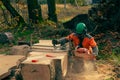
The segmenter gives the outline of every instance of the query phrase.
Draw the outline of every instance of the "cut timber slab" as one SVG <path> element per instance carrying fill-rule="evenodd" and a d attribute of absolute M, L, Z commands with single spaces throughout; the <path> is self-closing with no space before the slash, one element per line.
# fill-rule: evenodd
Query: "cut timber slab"
<path fill-rule="evenodd" d="M 38 79 L 43 80 L 55 80 L 53 79 L 57 80 L 61 80 L 60 78 L 58 79 L 55 78 L 58 76 L 64 77 L 66 75 L 67 71 L 67 52 L 56 53 L 52 52 L 47 53 L 45 52 L 30 52 L 28 58 L 23 62 L 22 63 L 22 73 L 21 71 L 24 80 L 40 80 Z"/>
<path fill-rule="evenodd" d="M 67 52 L 69 50 L 61 50 L 60 48 L 60 44 L 58 45 L 56 45 L 56 50 L 52 44 L 52 40 L 39 40 L 39 43 L 33 44 L 32 48 L 31 46 L 32 49 L 31 49 L 34 53 L 34 51 L 37 52 L 57 52 L 55 53 Z"/>
<path fill-rule="evenodd" d="M 54 46 L 52 44 L 52 40 L 39 40 L 39 43 L 33 44 L 37 46 L 38 45 L 50 46 Z"/>
<path fill-rule="evenodd" d="M 52 40 L 39 40 L 39 43 L 33 44 L 32 49 L 32 51 L 37 51 L 40 52 L 38 51 L 45 52 L 49 52 L 54 50 L 54 48 L 52 44 Z"/>
<path fill-rule="evenodd" d="M 10 71 L 9 70 L 17 65 L 16 63 L 22 59 L 26 57 L 19 55 L 0 55 L 0 80 L 8 76 L 9 74 L 10 76 Z"/>
<path fill-rule="evenodd" d="M 27 45 L 15 45 L 17 46 L 13 46 L 11 49 L 10 54 L 13 55 L 22 55 L 27 56 L 30 50 L 30 47 Z"/>

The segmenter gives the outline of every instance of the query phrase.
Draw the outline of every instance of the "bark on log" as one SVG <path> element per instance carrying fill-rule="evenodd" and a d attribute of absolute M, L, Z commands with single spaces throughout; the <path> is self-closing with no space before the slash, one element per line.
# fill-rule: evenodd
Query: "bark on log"
<path fill-rule="evenodd" d="M 55 80 L 62 80 L 63 77 L 62 74 L 61 61 L 62 60 L 57 59 L 55 61 L 54 59 L 55 67 Z"/>

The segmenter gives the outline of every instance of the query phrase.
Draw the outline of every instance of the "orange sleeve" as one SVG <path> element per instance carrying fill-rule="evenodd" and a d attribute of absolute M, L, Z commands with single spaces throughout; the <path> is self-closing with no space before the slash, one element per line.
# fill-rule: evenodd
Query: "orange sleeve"
<path fill-rule="evenodd" d="M 96 43 L 94 39 L 95 38 L 91 38 L 89 43 L 91 47 L 94 47 L 98 45 Z"/>
<path fill-rule="evenodd" d="M 72 40 L 73 34 L 73 33 L 69 35 L 65 38 L 68 40 Z"/>

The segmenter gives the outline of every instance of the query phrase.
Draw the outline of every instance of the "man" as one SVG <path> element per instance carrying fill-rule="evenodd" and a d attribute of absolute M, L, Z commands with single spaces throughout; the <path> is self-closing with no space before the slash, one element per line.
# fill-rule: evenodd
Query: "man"
<path fill-rule="evenodd" d="M 87 28 L 85 24 L 83 23 L 78 23 L 76 27 L 76 31 L 73 33 L 72 33 L 66 37 L 58 40 L 52 40 L 52 44 L 54 45 L 57 44 L 61 44 L 62 45 L 68 42 L 70 41 L 68 40 L 72 41 L 76 51 L 80 52 L 84 52 L 88 54 L 92 54 L 96 56 L 98 55 L 98 48 L 96 43 L 93 37 L 87 33 Z"/>

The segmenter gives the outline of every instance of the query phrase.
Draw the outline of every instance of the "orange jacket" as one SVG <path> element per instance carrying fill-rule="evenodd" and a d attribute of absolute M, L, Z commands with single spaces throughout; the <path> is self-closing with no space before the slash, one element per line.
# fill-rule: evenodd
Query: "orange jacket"
<path fill-rule="evenodd" d="M 90 52 L 91 54 L 92 52 L 92 47 L 96 47 L 97 45 L 93 37 L 91 35 L 90 37 L 86 36 L 86 38 L 85 36 L 82 42 L 82 44 L 83 48 L 87 48 Z M 72 33 L 65 38 L 68 40 L 72 40 L 75 47 L 79 45 L 81 42 L 78 37 L 78 35 L 77 37 L 75 33 Z"/>

